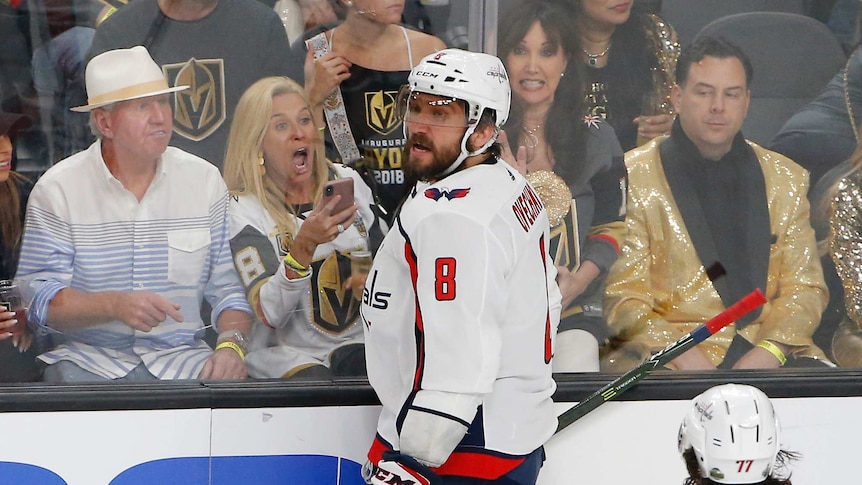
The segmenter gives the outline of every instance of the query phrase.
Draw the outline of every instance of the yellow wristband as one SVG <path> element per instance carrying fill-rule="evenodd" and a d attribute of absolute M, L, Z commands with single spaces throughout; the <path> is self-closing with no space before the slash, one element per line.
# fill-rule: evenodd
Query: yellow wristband
<path fill-rule="evenodd" d="M 782 366 L 786 363 L 787 359 L 783 351 L 778 346 L 771 342 L 767 340 L 761 340 L 756 346 L 766 350 L 776 357 Z"/>
<path fill-rule="evenodd" d="M 309 273 L 309 269 L 301 264 L 288 252 L 284 258 L 284 263 L 294 272 L 301 277 L 306 277 Z"/>
<path fill-rule="evenodd" d="M 96 26 L 100 25 L 103 22 L 108 18 L 114 14 L 117 10 L 115 7 L 111 6 L 104 14 L 102 17 L 97 19 L 96 22 Z"/>
<path fill-rule="evenodd" d="M 223 348 L 229 348 L 235 351 L 240 357 L 243 361 L 245 358 L 245 354 L 240 346 L 234 342 L 230 341 L 224 341 L 220 343 L 215 347 L 216 351 Z"/>

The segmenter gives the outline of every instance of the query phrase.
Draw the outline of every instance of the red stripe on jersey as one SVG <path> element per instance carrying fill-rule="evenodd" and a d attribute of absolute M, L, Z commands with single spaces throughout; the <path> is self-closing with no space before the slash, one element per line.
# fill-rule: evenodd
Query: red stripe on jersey
<path fill-rule="evenodd" d="M 440 475 L 448 475 L 472 477 L 487 480 L 495 480 L 507 474 L 524 462 L 525 457 L 509 457 L 477 452 L 462 452 L 454 451 L 443 465 L 438 468 L 431 468 L 434 472 Z"/>
<path fill-rule="evenodd" d="M 545 364 L 550 364 L 553 354 L 551 334 L 551 324 L 550 309 L 549 304 L 546 307 L 546 318 L 544 344 L 544 360 Z M 547 282 L 548 277 L 547 270 L 547 254 L 545 250 L 545 244 L 544 235 L 543 233 L 539 240 L 539 246 L 545 277 L 545 281 Z M 549 302 L 549 290 L 546 284 L 546 302 Z"/>
<path fill-rule="evenodd" d="M 376 435 L 374 440 L 372 443 L 367 455 L 368 459 L 374 464 L 375 464 L 382 459 L 382 454 L 386 451 L 391 451 L 392 449 L 391 445 L 390 445 L 378 435 Z"/>
<path fill-rule="evenodd" d="M 511 456 L 495 454 L 491 452 L 466 452 L 454 451 L 443 465 L 437 468 L 431 468 L 436 474 L 441 475 L 472 477 L 487 480 L 495 480 L 507 474 L 523 463 L 527 457 L 521 456 Z M 376 435 L 367 455 L 370 462 L 375 464 L 382 460 L 382 454 L 387 451 L 391 451 L 392 447 L 378 435 Z"/>
<path fill-rule="evenodd" d="M 604 234 L 596 234 L 592 235 L 588 235 L 588 239 L 599 239 L 607 242 L 611 244 L 615 248 L 617 255 L 621 255 L 621 250 L 619 245 L 619 241 L 612 237 Z"/>
<path fill-rule="evenodd" d="M 424 367 L 425 356 L 424 353 L 424 324 L 419 303 L 417 287 L 418 273 L 418 265 L 411 245 L 408 240 L 404 246 L 404 256 L 410 270 L 411 278 L 411 283 L 413 288 L 415 301 L 415 325 L 416 353 L 417 359 L 413 385 L 413 392 L 417 391 L 421 389 L 421 383 Z"/>

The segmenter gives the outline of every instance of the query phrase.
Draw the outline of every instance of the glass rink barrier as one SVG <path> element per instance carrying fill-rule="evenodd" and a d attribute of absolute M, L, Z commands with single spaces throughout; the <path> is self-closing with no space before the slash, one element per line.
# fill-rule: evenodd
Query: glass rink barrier
<path fill-rule="evenodd" d="M 43 387 L 9 386 L 0 389 L 0 483 L 27 485 L 137 485 L 141 484 L 230 485 L 361 485 L 360 468 L 374 434 L 379 410 L 373 390 L 363 380 L 298 384 L 272 381 L 218 383 L 189 381 L 142 385 L 118 384 Z M 538 481 L 540 485 L 582 483 L 601 485 L 629 485 L 633 478 L 651 483 L 681 483 L 686 471 L 677 449 L 677 431 L 692 397 L 715 385 L 730 382 L 753 385 L 763 390 L 771 399 L 782 424 L 781 447 L 802 454 L 791 466 L 793 484 L 841 483 L 852 471 L 856 441 L 862 432 L 862 419 L 855 418 L 862 403 L 862 374 L 857 370 L 834 369 L 831 373 L 796 370 L 789 372 L 680 373 L 656 372 L 614 401 L 604 404 L 552 437 L 546 446 L 547 458 Z M 555 400 L 560 413 L 613 379 L 612 375 L 560 375 Z"/>

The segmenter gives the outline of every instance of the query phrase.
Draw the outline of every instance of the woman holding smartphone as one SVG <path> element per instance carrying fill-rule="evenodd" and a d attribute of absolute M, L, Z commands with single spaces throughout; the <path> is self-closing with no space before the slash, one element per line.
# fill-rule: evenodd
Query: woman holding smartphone
<path fill-rule="evenodd" d="M 351 289 L 365 284 L 350 276 L 351 255 L 377 248 L 385 230 L 375 216 L 371 191 L 353 169 L 327 161 L 319 131 L 303 88 L 287 77 L 269 77 L 256 82 L 242 96 L 236 109 L 226 152 L 225 179 L 230 192 L 231 246 L 236 267 L 258 318 L 249 340 L 246 361 L 250 376 L 261 378 L 301 378 L 324 379 L 341 375 L 365 375 L 363 331 L 359 322 L 359 302 Z"/>

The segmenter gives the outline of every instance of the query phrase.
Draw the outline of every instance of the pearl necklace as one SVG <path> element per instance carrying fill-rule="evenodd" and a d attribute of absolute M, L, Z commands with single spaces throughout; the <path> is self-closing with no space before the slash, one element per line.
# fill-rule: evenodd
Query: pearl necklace
<path fill-rule="evenodd" d="M 607 55 L 612 44 L 612 42 L 610 42 L 603 52 L 597 54 L 593 54 L 586 50 L 587 49 L 582 48 L 583 53 L 588 56 L 588 64 L 592 67 L 597 67 L 598 59 L 603 57 Z"/>

